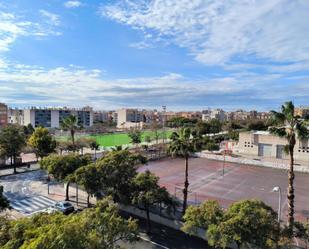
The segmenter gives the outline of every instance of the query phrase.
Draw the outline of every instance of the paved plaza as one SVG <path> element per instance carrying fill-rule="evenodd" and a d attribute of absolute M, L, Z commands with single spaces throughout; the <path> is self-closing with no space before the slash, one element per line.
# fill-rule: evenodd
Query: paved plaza
<path fill-rule="evenodd" d="M 226 162 L 210 160 L 205 158 L 190 158 L 189 161 L 189 203 L 196 204 L 209 199 L 216 199 L 223 207 L 227 207 L 233 202 L 244 199 L 258 199 L 273 207 L 274 210 L 278 211 L 278 193 L 271 192 L 274 186 L 279 186 L 282 190 L 282 219 L 285 220 L 287 212 L 287 197 L 288 175 L 286 170 L 282 170 L 252 166 Z M 184 159 L 176 158 L 150 162 L 139 171 L 149 170 L 160 177 L 160 184 L 168 189 L 170 193 L 175 195 L 179 198 L 182 198 L 182 193 L 184 178 L 185 163 Z M 295 173 L 295 203 L 296 219 L 305 220 L 309 217 L 309 174 L 301 173 Z"/>

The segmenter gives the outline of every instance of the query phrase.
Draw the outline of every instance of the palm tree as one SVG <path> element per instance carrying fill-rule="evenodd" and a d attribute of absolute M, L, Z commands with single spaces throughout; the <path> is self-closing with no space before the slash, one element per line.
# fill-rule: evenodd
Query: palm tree
<path fill-rule="evenodd" d="M 185 158 L 185 179 L 183 193 L 184 196 L 183 201 L 183 215 L 185 212 L 187 207 L 188 189 L 189 185 L 188 176 L 188 165 L 189 157 L 191 153 L 195 152 L 195 147 L 194 142 L 191 138 L 192 133 L 190 129 L 188 128 L 182 128 L 179 132 L 179 133 L 175 132 L 174 131 L 170 137 L 171 141 L 168 149 L 169 153 L 173 156 L 177 156 Z"/>
<path fill-rule="evenodd" d="M 100 148 L 100 144 L 97 143 L 95 139 L 94 141 L 91 142 L 90 145 L 91 150 L 94 150 L 94 159 L 96 160 L 97 159 L 96 155 L 96 151 Z"/>
<path fill-rule="evenodd" d="M 73 115 L 70 115 L 68 116 L 62 120 L 61 125 L 61 127 L 65 130 L 69 130 L 71 135 L 71 138 L 73 146 L 75 146 L 75 134 L 78 129 L 80 129 L 80 126 L 78 124 L 78 120 L 77 116 Z"/>
<path fill-rule="evenodd" d="M 292 231 L 294 223 L 294 180 L 295 176 L 294 171 L 294 149 L 296 142 L 296 134 L 300 140 L 309 136 L 309 131 L 303 122 L 299 117 L 294 115 L 294 104 L 290 101 L 283 104 L 281 108 L 281 112 L 271 111 L 273 119 L 276 125 L 269 128 L 270 132 L 279 136 L 286 138 L 287 144 L 285 147 L 285 151 L 289 154 L 290 158 L 290 166 L 288 176 L 288 182 L 289 180 L 287 197 L 288 199 L 288 226 L 290 231 Z"/>

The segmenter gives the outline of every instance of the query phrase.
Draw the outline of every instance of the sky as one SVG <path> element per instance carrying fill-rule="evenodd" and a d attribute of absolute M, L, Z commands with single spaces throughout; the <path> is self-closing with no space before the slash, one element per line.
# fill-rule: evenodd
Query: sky
<path fill-rule="evenodd" d="M 97 109 L 115 109 L 124 107 L 153 108 L 159 109 L 165 104 L 168 110 L 200 110 L 208 108 L 222 108 L 226 110 L 243 109 L 271 110 L 279 108 L 283 102 L 292 100 L 296 106 L 309 104 L 309 0 L 121 0 L 84 0 L 78 1 L 48 0 L 0 0 L 0 102 L 4 102 L 13 107 L 40 106 L 67 106 L 78 107 L 89 105 Z"/>

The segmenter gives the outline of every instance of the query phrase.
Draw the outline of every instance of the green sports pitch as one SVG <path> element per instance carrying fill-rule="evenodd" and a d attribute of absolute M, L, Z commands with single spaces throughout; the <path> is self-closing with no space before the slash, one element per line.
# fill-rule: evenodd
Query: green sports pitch
<path fill-rule="evenodd" d="M 103 134 L 89 135 L 77 136 L 77 138 L 84 137 L 90 138 L 94 138 L 100 146 L 107 147 L 111 147 L 121 145 L 126 145 L 131 144 L 131 140 L 127 133 L 115 133 L 111 134 Z M 143 131 L 142 134 L 142 142 L 145 142 L 145 138 L 148 136 L 150 137 L 152 141 L 155 140 L 155 132 L 151 131 Z M 165 137 L 168 138 L 172 133 L 172 131 L 168 130 L 166 131 L 165 132 Z M 162 139 L 164 133 L 163 131 L 159 131 L 158 133 L 159 139 Z M 65 136 L 61 137 L 58 137 L 59 140 L 66 140 L 70 138 L 68 137 L 63 137 Z"/>

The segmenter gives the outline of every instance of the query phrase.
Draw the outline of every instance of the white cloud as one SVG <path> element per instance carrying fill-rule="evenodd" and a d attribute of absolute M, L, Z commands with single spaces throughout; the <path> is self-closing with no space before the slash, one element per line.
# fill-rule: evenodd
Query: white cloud
<path fill-rule="evenodd" d="M 37 37 L 51 35 L 59 35 L 60 33 L 51 28 L 51 24 L 46 24 L 42 22 L 40 23 L 32 21 L 24 20 L 21 17 L 11 13 L 0 11 L 0 52 L 4 52 L 9 50 L 11 45 L 15 42 L 17 38 L 24 36 L 32 36 Z M 58 19 L 54 16 L 50 16 L 48 22 L 53 21 L 53 25 L 58 23 Z M 47 14 L 44 12 L 41 13 Z"/>
<path fill-rule="evenodd" d="M 222 1 L 212 0 L 140 0 L 136 1 L 129 0 L 101 6 L 100 12 L 103 16 L 124 24 L 129 25 L 146 33 L 152 33 L 158 37 L 167 39 L 181 47 L 187 48 L 194 57 L 199 61 L 206 64 L 224 64 L 236 58 L 243 59 L 250 55 L 260 59 L 266 59 L 270 61 L 285 62 L 292 62 L 309 61 L 309 36 L 307 20 L 309 15 L 309 1 L 303 0 L 294 1 L 286 0 L 226 0 Z"/>
<path fill-rule="evenodd" d="M 155 77 L 144 77 L 113 79 L 107 79 L 100 69 L 91 70 L 75 66 L 61 67 L 50 69 L 25 65 L 16 65 L 8 63 L 7 68 L 0 68 L 0 99 L 5 99 L 10 105 L 47 105 L 63 105 L 78 106 L 87 104 L 97 108 L 106 109 L 128 106 L 143 107 L 143 108 L 161 106 L 163 102 L 169 106 L 191 106 L 218 106 L 231 108 L 236 105 L 240 107 L 257 101 L 261 103 L 273 101 L 281 102 L 290 98 L 291 94 L 301 100 L 309 98 L 309 87 L 306 83 L 307 78 L 291 79 L 293 86 L 281 85 L 282 75 L 278 74 L 259 75 L 252 73 L 236 73 L 230 76 L 198 79 L 186 77 L 177 73 L 169 73 Z"/>
<path fill-rule="evenodd" d="M 60 16 L 58 15 L 45 10 L 41 10 L 39 11 L 42 16 L 46 18 L 47 18 L 46 22 L 52 25 L 56 26 L 60 25 Z"/>
<path fill-rule="evenodd" d="M 68 1 L 64 3 L 64 6 L 67 8 L 76 8 L 81 6 L 83 4 L 79 1 Z"/>

